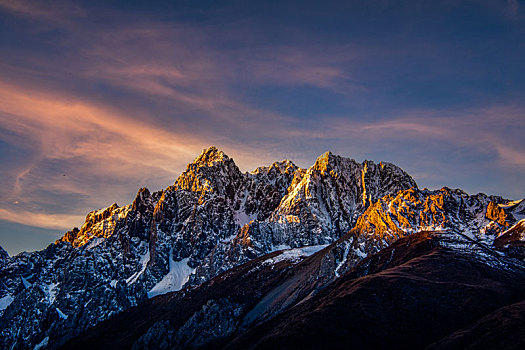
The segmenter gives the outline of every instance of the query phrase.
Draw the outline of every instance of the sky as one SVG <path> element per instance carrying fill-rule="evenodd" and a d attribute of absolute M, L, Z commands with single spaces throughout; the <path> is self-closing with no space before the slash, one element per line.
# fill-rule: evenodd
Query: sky
<path fill-rule="evenodd" d="M 10 254 L 41 249 L 75 226 L 81 227 L 87 212 L 113 204 L 130 204 L 141 186 L 155 191 L 167 187 L 204 148 L 214 145 L 232 157 L 243 172 L 286 158 L 300 166 L 308 167 L 326 150 L 348 158 L 392 162 L 411 174 L 421 188 L 437 189 L 445 186 L 517 199 L 525 197 L 525 2 L 516 0 L 436 1 L 170 1 L 52 1 L 0 0 L 0 243 Z"/>

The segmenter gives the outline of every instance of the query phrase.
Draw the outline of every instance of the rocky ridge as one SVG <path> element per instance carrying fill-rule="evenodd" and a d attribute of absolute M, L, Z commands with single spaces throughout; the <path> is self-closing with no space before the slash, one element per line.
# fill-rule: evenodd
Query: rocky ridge
<path fill-rule="evenodd" d="M 169 188 L 152 193 L 146 188 L 140 189 L 132 204 L 121 207 L 115 205 L 89 213 L 82 227 L 68 232 L 54 244 L 39 252 L 20 254 L 14 257 L 1 257 L 0 314 L 0 346 L 7 348 L 25 348 L 41 344 L 53 348 L 99 322 L 157 295 L 180 290 L 185 286 L 198 285 L 236 266 L 277 250 L 329 245 L 319 257 L 323 273 L 312 283 L 319 287 L 334 280 L 351 269 L 367 256 L 379 251 L 399 238 L 421 230 L 453 230 L 488 244 L 522 217 L 524 201 L 510 202 L 501 198 L 481 194 L 470 196 L 460 190 L 442 189 L 437 191 L 419 190 L 413 179 L 401 169 L 389 163 L 359 162 L 327 153 L 320 156 L 311 168 L 301 169 L 289 161 L 277 162 L 268 167 L 260 167 L 250 173 L 242 173 L 230 157 L 211 146 L 195 159 Z M 290 296 L 282 295 L 285 300 L 302 298 L 309 288 L 300 288 Z"/>

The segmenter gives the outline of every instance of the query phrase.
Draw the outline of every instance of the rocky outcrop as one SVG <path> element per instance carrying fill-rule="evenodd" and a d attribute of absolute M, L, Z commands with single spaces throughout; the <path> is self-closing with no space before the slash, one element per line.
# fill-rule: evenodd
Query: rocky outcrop
<path fill-rule="evenodd" d="M 130 207 L 129 205 L 121 208 L 115 203 L 114 204 L 106 208 L 90 212 L 87 216 L 85 222 L 80 229 L 76 228 L 66 233 L 59 241 L 67 242 L 71 244 L 75 247 L 80 247 L 86 244 L 95 238 L 108 238 L 114 234 L 118 221 L 126 217 L 129 211 Z"/>

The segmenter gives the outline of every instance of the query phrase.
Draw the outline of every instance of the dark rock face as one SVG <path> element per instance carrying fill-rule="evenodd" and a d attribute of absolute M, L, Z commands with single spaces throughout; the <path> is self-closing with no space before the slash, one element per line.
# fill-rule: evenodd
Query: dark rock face
<path fill-rule="evenodd" d="M 170 187 L 152 194 L 147 188 L 140 189 L 132 204 L 119 207 L 117 204 L 89 213 L 83 225 L 66 233 L 63 238 L 41 251 L 10 257 L 0 254 L 0 347 L 18 349 L 34 347 L 38 345 L 54 348 L 105 320 L 137 305 L 149 305 L 166 293 L 197 286 L 203 288 L 243 264 L 278 250 L 286 251 L 277 264 L 263 263 L 271 278 L 285 278 L 280 273 L 294 275 L 285 287 L 266 296 L 260 280 L 249 285 L 238 282 L 223 282 L 223 289 L 229 292 L 235 283 L 248 289 L 262 288 L 249 295 L 253 302 L 263 298 L 268 308 L 257 308 L 257 312 L 251 312 L 253 305 L 240 299 L 229 299 L 227 294 L 218 294 L 213 300 L 203 296 L 182 324 L 167 323 L 158 318 L 144 330 L 137 331 L 142 340 L 134 339 L 139 347 L 165 331 L 170 334 L 164 344 L 183 347 L 200 346 L 202 338 L 220 342 L 246 327 L 244 316 L 260 321 L 267 320 L 347 274 L 369 255 L 379 252 L 401 238 L 422 230 L 450 230 L 489 246 L 498 239 L 503 242 L 513 224 L 525 216 L 525 201 L 509 202 L 501 198 L 482 194 L 471 196 L 460 190 L 442 189 L 437 191 L 419 190 L 411 177 L 395 165 L 368 161 L 361 163 L 329 153 L 320 156 L 312 167 L 302 170 L 289 161 L 278 162 L 243 174 L 233 160 L 213 146 L 196 158 Z M 504 243 L 497 246 L 504 254 L 520 258 L 521 245 Z M 300 263 L 306 254 L 297 248 L 304 246 L 329 247 Z M 297 265 L 293 273 L 276 267 L 286 259 L 286 266 Z M 222 324 L 221 329 L 210 329 L 209 318 Z M 201 335 L 193 337 L 185 333 L 190 329 Z M 172 308 L 178 314 L 181 305 Z M 520 241 L 514 233 L 512 242 Z"/>

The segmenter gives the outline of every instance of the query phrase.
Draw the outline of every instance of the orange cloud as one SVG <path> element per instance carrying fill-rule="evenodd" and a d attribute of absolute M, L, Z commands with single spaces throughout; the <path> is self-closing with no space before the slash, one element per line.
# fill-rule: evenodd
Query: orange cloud
<path fill-rule="evenodd" d="M 163 167 L 171 172 L 175 169 L 169 164 L 158 164 L 152 154 L 161 154 L 169 160 L 174 160 L 187 157 L 194 154 L 200 143 L 190 136 L 178 134 L 150 126 L 146 123 L 121 114 L 117 111 L 80 101 L 64 100 L 57 96 L 43 94 L 36 92 L 22 91 L 13 86 L 0 82 L 0 120 L 3 126 L 20 129 L 20 124 L 34 136 L 39 137 L 42 143 L 41 153 L 48 158 L 55 158 L 81 156 L 93 159 L 106 157 L 115 158 L 134 164 L 138 163 Z M 139 148 L 142 152 L 138 154 L 131 151 Z"/>
<path fill-rule="evenodd" d="M 54 222 L 60 223 L 60 228 L 78 226 L 82 222 L 75 221 L 89 210 L 98 208 L 111 203 L 124 195 L 128 202 L 140 185 L 151 185 L 153 181 L 163 187 L 172 182 L 177 174 L 204 148 L 219 141 L 221 147 L 227 152 L 234 152 L 237 163 L 247 171 L 275 156 L 271 150 L 251 145 L 240 145 L 231 140 L 221 139 L 220 133 L 215 134 L 215 139 L 204 131 L 195 130 L 190 134 L 176 132 L 176 124 L 167 126 L 159 125 L 147 118 L 140 120 L 140 116 L 128 114 L 113 108 L 49 92 L 33 91 L 0 81 L 0 128 L 14 134 L 7 137 L 10 144 L 30 148 L 34 157 L 23 162 L 22 167 L 10 169 L 3 175 L 13 174 L 12 190 L 3 188 L 6 201 L 3 205 L 2 219 L 42 227 L 59 227 Z M 76 194 L 86 197 L 94 207 L 75 209 L 70 213 L 44 214 L 53 207 L 37 193 L 42 192 L 51 193 Z M 70 171 L 62 170 L 56 177 L 46 169 L 46 165 L 57 160 L 65 163 Z M 106 184 L 94 183 L 98 177 L 105 180 Z M 131 180 L 138 185 L 128 186 L 127 180 Z M 261 112 L 246 110 L 251 115 Z M 67 176 L 62 177 L 62 172 L 68 172 Z M 181 130 L 188 125 L 181 124 Z M 25 215 L 31 211 L 35 215 Z"/>
<path fill-rule="evenodd" d="M 80 225 L 85 220 L 85 216 L 77 215 L 53 214 L 48 214 L 29 212 L 31 211 L 7 210 L 0 207 L 0 220 L 4 220 L 25 225 L 66 231 L 73 228 L 72 223 L 78 223 L 75 225 Z"/>

